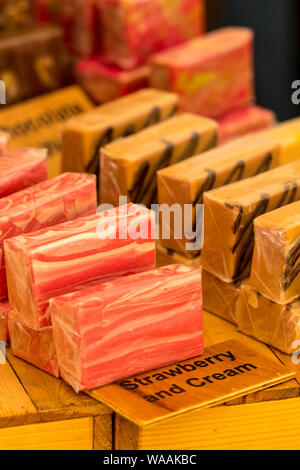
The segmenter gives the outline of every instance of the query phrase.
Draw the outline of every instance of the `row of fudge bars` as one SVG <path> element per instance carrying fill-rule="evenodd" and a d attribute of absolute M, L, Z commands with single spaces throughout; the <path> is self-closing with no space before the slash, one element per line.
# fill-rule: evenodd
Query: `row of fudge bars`
<path fill-rule="evenodd" d="M 76 391 L 93 388 L 155 367 L 201 354 L 203 349 L 201 273 L 199 269 L 176 265 L 155 269 L 155 214 L 150 210 L 131 204 L 97 214 L 96 179 L 93 174 L 67 173 L 47 180 L 46 152 L 31 148 L 0 155 L 0 243 L 1 255 L 0 278 L 0 340 L 6 342 L 10 339 L 11 349 L 14 354 L 57 377 L 62 376 Z M 0 142 L 8 140 L 5 134 Z"/>

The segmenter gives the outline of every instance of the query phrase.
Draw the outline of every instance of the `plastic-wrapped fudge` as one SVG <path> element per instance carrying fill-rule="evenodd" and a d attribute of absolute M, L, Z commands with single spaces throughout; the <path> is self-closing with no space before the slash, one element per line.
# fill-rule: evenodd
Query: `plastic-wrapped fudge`
<path fill-rule="evenodd" d="M 56 352 L 53 339 L 53 331 L 52 326 L 45 327 L 44 329 L 38 330 L 29 328 L 20 321 L 19 315 L 15 315 L 14 311 L 11 311 L 8 318 L 8 324 L 11 350 L 14 355 L 30 363 L 56 377 L 60 377 L 60 372 L 58 364 Z"/>
<path fill-rule="evenodd" d="M 200 256 L 189 255 L 189 253 L 184 254 L 175 251 L 171 249 L 165 248 L 159 241 L 156 245 L 156 263 L 157 267 L 165 266 L 172 264 L 180 264 L 198 267 L 200 266 Z"/>
<path fill-rule="evenodd" d="M 253 72 L 253 34 L 251 30 L 244 28 L 224 28 L 207 34 L 203 36 L 189 41 L 181 45 L 154 55 L 151 59 L 151 69 L 150 84 L 154 87 L 175 92 L 180 96 L 180 108 L 185 111 L 193 112 L 214 118 L 219 118 L 231 110 L 249 105 L 253 100 L 254 95 Z"/>
<path fill-rule="evenodd" d="M 237 303 L 241 294 L 242 281 L 240 281 L 229 283 L 222 281 L 209 273 L 203 269 L 202 271 L 203 305 L 203 309 L 212 313 L 236 325 L 237 323 Z"/>
<path fill-rule="evenodd" d="M 273 111 L 257 106 L 252 105 L 247 107 L 229 112 L 224 116 L 218 120 L 219 126 L 219 143 L 222 144 L 227 141 L 252 133 L 256 131 L 268 128 L 274 125 L 276 117 Z"/>
<path fill-rule="evenodd" d="M 37 26 L 15 33 L 8 33 L 1 36 L 0 47 L 0 79 L 4 81 L 6 85 L 6 102 L 9 104 L 43 93 L 51 91 L 64 85 L 66 78 L 66 57 L 64 53 L 62 30 L 56 26 L 46 25 L 42 27 Z"/>
<path fill-rule="evenodd" d="M 282 148 L 280 156 L 280 164 L 283 165 L 299 159 L 300 151 L 300 118 L 296 118 L 294 119 L 288 120 L 268 130 L 262 131 L 262 135 L 266 137 L 273 138 L 280 142 Z"/>
<path fill-rule="evenodd" d="M 254 243 L 253 222 L 255 218 L 265 213 L 300 199 L 300 160 L 293 163 L 279 167 L 257 176 L 212 190 L 204 194 L 204 246 L 202 252 L 201 263 L 203 268 L 224 281 L 229 282 L 247 278 L 250 274 Z"/>
<path fill-rule="evenodd" d="M 8 301 L 4 301 L 0 302 L 0 341 L 5 342 L 3 343 L 8 343 L 9 339 L 8 322 L 8 317 L 10 313 L 10 305 Z"/>
<path fill-rule="evenodd" d="M 237 305 L 237 317 L 238 329 L 242 332 L 278 349 L 287 354 L 291 354 L 299 349 L 300 329 L 300 300 L 296 301 L 290 304 L 284 305 L 277 304 L 256 292 L 248 285 L 243 285 L 241 291 L 241 295 Z"/>
<path fill-rule="evenodd" d="M 97 58 L 84 59 L 78 62 L 76 68 L 76 76 L 79 83 L 93 100 L 97 104 L 108 102 L 134 92 L 140 89 L 145 88 L 149 85 L 149 80 L 150 70 L 148 66 L 141 66 L 132 70 L 124 70 L 116 66 L 106 65 L 100 57 L 95 57 Z"/>
<path fill-rule="evenodd" d="M 0 202 L 0 301 L 7 298 L 6 276 L 3 246 L 4 240 L 25 233 L 31 232 L 83 216 L 95 212 L 97 207 L 96 190 L 95 177 L 93 175 L 65 173 L 55 178 L 45 181 L 1 199 Z"/>
<path fill-rule="evenodd" d="M 184 113 L 132 136 L 118 140 L 106 146 L 101 150 L 100 195 L 101 203 L 109 203 L 116 206 L 119 202 L 119 196 L 127 196 L 130 201 L 144 204 L 150 207 L 151 203 L 157 203 L 157 190 L 156 175 L 157 171 L 168 166 L 205 151 L 215 146 L 217 142 L 217 123 L 213 120 L 192 114 Z"/>
<path fill-rule="evenodd" d="M 1 155 L 0 160 L 0 198 L 7 196 L 18 191 L 20 191 L 43 181 L 47 179 L 47 150 L 43 149 L 25 148 L 17 150 Z"/>
<path fill-rule="evenodd" d="M 173 265 L 133 276 L 125 277 L 78 292 L 52 299 L 50 308 L 56 349 L 63 378 L 77 391 L 84 389 L 90 389 L 173 362 L 199 355 L 203 352 L 201 277 L 200 271 L 187 266 Z"/>
<path fill-rule="evenodd" d="M 133 2 L 126 0 L 102 0 L 99 3 L 102 21 L 103 44 L 105 56 L 108 61 L 126 69 L 130 69 L 146 62 L 149 55 L 157 51 L 176 45 L 201 34 L 204 30 L 204 0 L 137 0 Z"/>
<path fill-rule="evenodd" d="M 289 304 L 300 296 L 300 201 L 298 201 L 263 215 L 255 219 L 254 224 L 254 235 L 255 241 L 250 282 L 251 287 L 275 302 L 282 304 Z"/>
<path fill-rule="evenodd" d="M 15 31 L 21 28 L 28 26 L 32 24 L 33 17 L 32 12 L 32 0 L 1 0 L 0 9 L 0 32 L 7 31 Z"/>
<path fill-rule="evenodd" d="M 6 132 L 4 132 L 0 131 L 0 154 L 1 154 L 7 151 L 9 139 L 9 134 Z"/>
<path fill-rule="evenodd" d="M 86 286 L 115 278 L 120 276 L 137 273 L 146 270 L 153 269 L 155 265 L 155 245 L 154 234 L 155 222 L 154 213 L 144 208 L 133 205 L 125 205 L 119 208 L 106 211 L 45 229 L 26 235 L 16 237 L 5 242 L 5 255 L 9 298 L 11 306 L 21 317 L 23 323 L 32 328 L 42 328 L 50 324 L 48 305 L 51 298 Z"/>
<path fill-rule="evenodd" d="M 184 218 L 178 222 L 174 218 L 164 226 L 163 219 L 161 221 L 161 231 L 160 236 L 161 242 L 165 247 L 187 254 L 187 244 L 195 241 L 203 227 L 202 220 L 196 221 L 199 205 L 203 203 L 203 192 L 243 179 L 259 174 L 278 166 L 279 162 L 280 145 L 272 139 L 245 137 L 194 157 L 158 172 L 158 198 L 159 204 L 168 204 L 170 208 L 175 204 L 180 204 Z M 191 208 L 189 213 L 187 203 Z M 163 234 L 164 229 L 168 236 Z M 198 247 L 195 246 L 195 255 Z M 190 251 L 193 247 L 188 247 Z"/>
<path fill-rule="evenodd" d="M 107 103 L 88 112 L 71 119 L 64 125 L 62 138 L 63 154 L 63 169 L 66 171 L 87 171 L 98 174 L 99 170 L 100 152 L 101 147 L 118 138 L 133 134 L 143 129 L 166 119 L 173 115 L 177 111 L 178 97 L 174 94 L 152 89 L 144 89 L 109 103 Z"/>

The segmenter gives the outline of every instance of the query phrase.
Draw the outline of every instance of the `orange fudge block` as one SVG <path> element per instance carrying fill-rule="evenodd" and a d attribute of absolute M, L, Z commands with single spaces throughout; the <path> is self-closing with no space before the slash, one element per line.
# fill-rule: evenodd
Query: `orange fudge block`
<path fill-rule="evenodd" d="M 5 343 L 7 343 L 9 339 L 8 322 L 8 318 L 10 311 L 10 305 L 8 301 L 4 301 L 0 302 L 0 341 L 2 341 Z"/>
<path fill-rule="evenodd" d="M 287 304 L 300 297 L 300 201 L 298 201 L 263 215 L 254 220 L 254 225 L 255 243 L 251 273 L 250 283 L 252 288 L 275 302 L 282 304 Z"/>

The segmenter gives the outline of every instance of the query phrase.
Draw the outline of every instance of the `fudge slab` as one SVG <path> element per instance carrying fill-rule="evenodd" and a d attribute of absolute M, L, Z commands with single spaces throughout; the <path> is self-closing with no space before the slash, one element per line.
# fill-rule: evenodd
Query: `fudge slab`
<path fill-rule="evenodd" d="M 300 329 L 300 302 L 299 300 L 287 305 L 280 305 L 268 299 L 262 295 L 256 292 L 248 285 L 243 285 L 240 298 L 237 304 L 237 317 L 238 329 L 245 334 L 274 347 L 287 354 L 291 354 L 295 352 L 299 349 Z"/>
<path fill-rule="evenodd" d="M 229 283 L 222 281 L 203 269 L 202 271 L 203 305 L 203 309 L 228 321 L 236 325 L 237 323 L 237 315 L 236 311 L 237 307 L 237 303 L 241 294 L 241 281 Z"/>
<path fill-rule="evenodd" d="M 52 299 L 50 308 L 56 349 L 63 378 L 77 391 L 94 388 L 170 363 L 196 356 L 203 353 L 201 271 L 187 266 L 172 265 L 170 266 L 128 277 L 124 277 L 111 282 L 102 284 L 83 291 Z"/>
<path fill-rule="evenodd" d="M 8 147 L 9 139 L 10 138 L 8 133 L 0 131 L 0 154 L 6 152 Z"/>
<path fill-rule="evenodd" d="M 67 221 L 95 212 L 97 207 L 95 177 L 92 175 L 69 173 L 65 173 L 55 178 L 44 181 L 31 187 L 13 194 L 0 200 L 0 300 L 5 300 L 7 296 L 6 274 L 5 270 L 4 249 L 3 244 L 6 239 L 25 233 L 27 233 Z"/>
<path fill-rule="evenodd" d="M 280 164 L 283 165 L 299 159 L 300 155 L 300 118 L 296 118 L 294 119 L 288 120 L 268 130 L 262 132 L 262 135 L 268 137 L 273 138 L 279 141 L 282 147 L 281 151 L 280 160 Z"/>
<path fill-rule="evenodd" d="M 32 24 L 33 20 L 32 9 L 32 0 L 1 0 L 0 9 L 0 32 L 2 33 L 6 31 L 15 31 L 19 28 L 23 28 L 28 26 Z"/>
<path fill-rule="evenodd" d="M 150 54 L 170 47 L 183 42 L 202 33 L 204 29 L 204 0 L 135 0 L 134 2 L 126 0 L 102 0 L 99 2 L 102 21 L 101 23 L 104 53 L 107 61 L 126 69 L 131 69 L 146 62 Z"/>
<path fill-rule="evenodd" d="M 10 305 L 8 301 L 4 301 L 0 302 L 0 341 L 3 341 L 4 343 L 8 343 L 9 339 L 8 322 L 8 318 L 10 311 Z"/>
<path fill-rule="evenodd" d="M 0 158 L 0 198 L 8 196 L 13 193 L 20 191 L 43 181 L 47 179 L 47 150 L 43 149 L 27 148 L 21 148 L 21 149 L 2 154 Z"/>
<path fill-rule="evenodd" d="M 31 328 L 39 329 L 50 325 L 50 318 L 48 310 L 49 301 L 52 297 L 120 276 L 137 273 L 155 267 L 154 215 L 152 211 L 132 205 L 125 205 L 119 208 L 80 218 L 26 235 L 22 235 L 6 241 L 5 246 L 5 253 L 9 298 L 11 306 L 20 317 L 22 322 Z"/>
<path fill-rule="evenodd" d="M 93 100 L 97 104 L 105 103 L 116 99 L 144 88 L 148 87 L 149 81 L 150 70 L 148 66 L 140 66 L 131 70 L 124 70 L 116 66 L 108 65 L 104 63 L 101 57 L 85 59 L 78 62 L 76 68 L 76 77 L 78 82 L 86 92 Z"/>
<path fill-rule="evenodd" d="M 181 264 L 196 267 L 200 267 L 200 256 L 194 256 L 187 253 L 186 255 L 164 247 L 160 242 L 157 242 L 156 247 L 156 263 L 157 267 L 165 266 L 172 264 Z"/>
<path fill-rule="evenodd" d="M 300 201 L 298 201 L 263 215 L 255 219 L 254 224 L 254 237 L 255 241 L 250 281 L 251 287 L 275 302 L 282 304 L 287 304 L 300 297 Z"/>
<path fill-rule="evenodd" d="M 204 192 L 259 174 L 278 166 L 279 162 L 280 145 L 275 140 L 249 137 L 245 137 L 196 156 L 185 161 L 169 167 L 158 172 L 158 198 L 159 204 L 168 204 L 170 208 L 175 204 L 179 204 L 183 215 L 182 219 L 172 218 L 170 224 L 167 218 L 161 220 L 160 241 L 166 247 L 184 253 L 192 250 L 196 253 L 197 247 L 188 246 L 188 243 L 194 242 L 201 233 L 203 225 L 195 220 L 201 203 L 202 205 Z"/>
<path fill-rule="evenodd" d="M 223 28 L 191 40 L 181 45 L 154 55 L 150 60 L 151 68 L 150 85 L 158 89 L 169 90 L 178 94 L 180 98 L 180 110 L 198 113 L 213 118 L 219 118 L 230 111 L 251 104 L 254 98 L 253 67 L 253 34 L 251 30 L 246 28 Z"/>
<path fill-rule="evenodd" d="M 10 345 L 12 353 L 16 356 L 22 359 L 56 377 L 60 377 L 60 372 L 58 364 L 56 352 L 53 339 L 53 331 L 52 326 L 45 327 L 44 329 L 38 330 L 29 328 L 20 321 L 19 315 L 15 315 L 14 311 L 11 311 L 8 317 L 8 325 L 10 340 Z"/>
<path fill-rule="evenodd" d="M 122 137 L 135 133 L 143 129 L 166 119 L 173 115 L 176 111 L 178 103 L 178 97 L 174 94 L 151 89 L 145 89 L 103 105 L 83 114 L 71 119 L 64 125 L 62 137 L 63 161 L 62 163 L 64 171 L 86 171 L 98 174 L 99 168 L 100 150 L 103 146 L 116 139 Z"/>
<path fill-rule="evenodd" d="M 244 108 L 232 111 L 228 113 L 218 120 L 219 126 L 219 143 L 221 144 L 254 132 L 272 127 L 275 123 L 276 117 L 274 112 L 263 107 L 251 105 Z"/>
<path fill-rule="evenodd" d="M 149 207 L 153 203 L 157 203 L 157 190 L 156 175 L 157 171 L 209 149 L 215 146 L 217 142 L 217 123 L 211 119 L 187 113 L 183 113 L 157 125 L 124 139 L 120 139 L 106 146 L 101 150 L 100 193 L 101 203 L 119 204 L 119 196 L 127 196 L 128 200 L 137 203 L 142 203 Z"/>
<path fill-rule="evenodd" d="M 202 252 L 201 265 L 209 272 L 224 281 L 231 282 L 249 277 L 252 259 L 254 243 L 253 222 L 256 217 L 291 203 L 300 199 L 300 160 L 293 163 L 276 168 L 268 172 L 204 193 L 204 246 Z"/>

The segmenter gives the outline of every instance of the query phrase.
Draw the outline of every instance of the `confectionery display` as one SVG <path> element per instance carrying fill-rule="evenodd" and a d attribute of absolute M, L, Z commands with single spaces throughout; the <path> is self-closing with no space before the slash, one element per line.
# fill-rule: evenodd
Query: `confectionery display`
<path fill-rule="evenodd" d="M 180 106 L 182 110 L 202 114 L 214 118 L 220 117 L 231 110 L 251 104 L 254 97 L 253 70 L 253 34 L 251 30 L 244 28 L 224 28 L 194 39 L 181 45 L 154 55 L 151 59 L 151 73 L 150 80 L 151 86 L 161 89 L 173 91 L 180 96 Z"/>
<path fill-rule="evenodd" d="M 243 285 L 237 307 L 237 321 L 239 330 L 246 334 L 274 347 L 287 354 L 291 354 L 295 352 L 295 347 L 294 342 L 299 341 L 300 335 L 300 301 L 298 300 L 292 303 L 285 305 L 281 305 L 274 302 L 262 295 L 256 292 L 248 285 Z"/>
<path fill-rule="evenodd" d="M 53 299 L 50 307 L 55 342 L 59 364 L 63 378 L 76 390 L 90 389 L 161 366 L 201 354 L 203 350 L 201 278 L 201 271 L 187 266 L 173 265 L 129 277 L 125 277 L 75 293 Z M 127 337 L 130 330 L 130 339 Z"/>
<path fill-rule="evenodd" d="M 60 377 L 60 371 L 58 366 L 56 350 L 54 345 L 53 336 L 53 331 L 51 325 L 41 330 L 35 330 L 27 327 L 20 321 L 18 315 L 11 311 L 8 318 L 8 324 L 10 340 L 10 347 L 13 354 L 18 357 L 30 363 L 56 377 Z"/>
<path fill-rule="evenodd" d="M 138 67 L 131 70 L 124 70 L 116 66 L 108 65 L 104 63 L 101 57 L 80 60 L 77 64 L 76 71 L 77 81 L 83 88 L 96 104 L 100 104 L 120 98 L 120 97 L 134 92 L 140 89 L 146 88 L 149 84 L 149 80 L 150 70 L 148 66 L 144 65 Z"/>
<path fill-rule="evenodd" d="M 91 111 L 82 115 L 69 120 L 63 128 L 63 169 L 66 171 L 86 171 L 98 174 L 99 170 L 100 154 L 100 149 L 108 143 L 118 138 L 127 136 L 166 119 L 173 115 L 176 111 L 178 102 L 178 97 L 174 94 L 152 89 L 145 89 L 98 107 Z"/>
<path fill-rule="evenodd" d="M 187 113 L 183 113 L 166 121 L 127 138 L 118 140 L 102 148 L 101 152 L 100 197 L 101 203 L 108 203 L 118 206 L 120 196 L 127 196 L 130 201 L 144 204 L 148 207 L 157 202 L 157 194 L 156 173 L 160 170 L 202 152 L 210 149 L 217 144 L 217 123 L 210 119 Z"/>
<path fill-rule="evenodd" d="M 145 61 L 151 53 L 173 46 L 203 33 L 203 12 L 204 4 L 203 0 L 138 0 L 134 1 L 122 0 L 101 0 L 99 3 L 102 21 L 103 46 L 105 55 L 108 61 L 126 69 L 133 68 Z"/>
<path fill-rule="evenodd" d="M 295 300 L 299 297 L 300 289 L 300 201 L 298 201 L 263 215 L 254 220 L 254 237 L 255 241 L 250 283 L 252 288 L 275 302 L 282 304 L 288 304 Z"/>
<path fill-rule="evenodd" d="M 125 206 L 85 217 L 61 224 L 52 226 L 51 231 L 47 228 L 6 240 L 5 245 L 5 256 L 9 299 L 12 309 L 21 315 L 22 322 L 31 328 L 39 329 L 49 325 L 50 321 L 48 307 L 50 298 L 75 290 L 81 289 L 87 285 L 154 268 L 155 264 L 155 242 L 153 237 L 154 215 L 151 211 L 132 205 Z M 136 237 L 130 235 L 134 230 L 140 230 Z"/>
<path fill-rule="evenodd" d="M 3 243 L 9 238 L 22 234 L 31 232 L 83 216 L 95 212 L 97 207 L 96 196 L 96 188 L 95 179 L 93 175 L 65 173 L 57 177 L 40 183 L 1 199 L 0 200 L 0 251 L 1 255 L 0 260 L 0 300 L 5 300 L 7 296 L 6 276 Z M 12 290 L 15 290 L 15 275 L 13 273 Z M 28 291 L 23 299 L 28 296 Z"/>
<path fill-rule="evenodd" d="M 10 306 L 8 301 L 4 301 L 0 302 L 0 341 L 5 342 L 3 343 L 8 343 L 9 338 L 8 323 L 8 318 L 10 311 Z"/>
<path fill-rule="evenodd" d="M 274 113 L 270 110 L 257 106 L 252 105 L 228 113 L 224 116 L 218 119 L 219 127 L 219 142 L 220 144 L 254 132 L 272 127 L 275 123 L 276 118 Z"/>
<path fill-rule="evenodd" d="M 46 160 L 47 156 L 47 150 L 30 148 L 23 148 L 1 155 L 0 161 L 0 198 L 4 197 L 27 188 L 47 179 L 47 164 Z"/>
<path fill-rule="evenodd" d="M 213 190 L 204 194 L 204 246 L 202 251 L 201 264 L 209 272 L 224 281 L 228 282 L 240 280 L 249 276 L 253 252 L 254 239 L 253 232 L 253 223 L 255 218 L 265 213 L 300 199 L 300 160 L 293 163 L 276 168 L 266 173 Z"/>
<path fill-rule="evenodd" d="M 244 137 L 189 159 L 158 172 L 158 198 L 159 204 L 167 204 L 171 207 L 175 204 L 180 204 L 182 211 L 186 213 L 182 221 L 182 226 L 178 226 L 178 222 L 166 220 L 167 228 L 161 220 L 161 243 L 167 248 L 184 253 L 188 252 L 187 245 L 200 237 L 203 226 L 201 218 L 197 223 L 196 218 L 200 204 L 203 204 L 203 195 L 212 189 L 232 183 L 266 171 L 278 166 L 279 162 L 280 145 L 272 139 L 255 139 Z M 188 240 L 187 231 L 192 232 Z M 186 207 L 191 207 L 188 212 Z M 165 230 L 167 236 L 163 235 Z"/>

